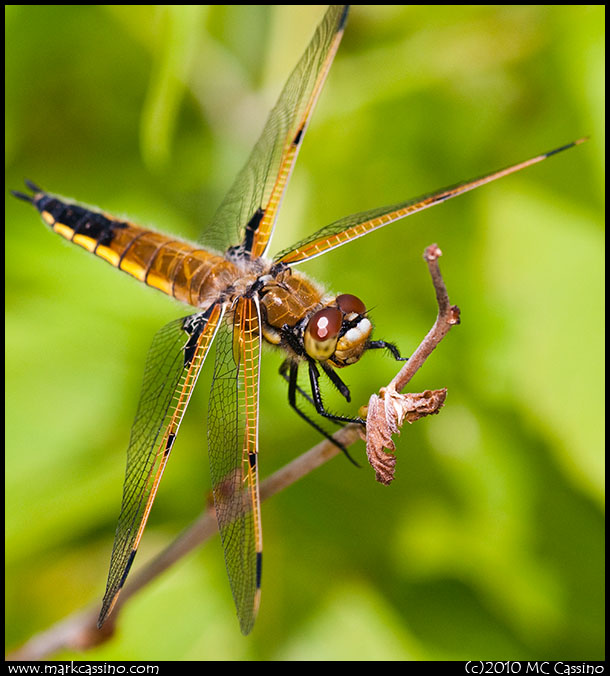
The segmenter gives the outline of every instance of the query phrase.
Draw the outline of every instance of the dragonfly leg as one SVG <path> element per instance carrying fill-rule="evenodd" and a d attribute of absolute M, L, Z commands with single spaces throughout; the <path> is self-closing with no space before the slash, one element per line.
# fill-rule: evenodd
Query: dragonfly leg
<path fill-rule="evenodd" d="M 286 359 L 280 366 L 279 372 L 286 382 L 290 384 L 290 367 L 292 363 L 290 359 Z M 296 384 L 295 385 L 296 391 L 308 401 L 313 406 L 315 406 L 314 402 L 312 398 L 306 391 Z"/>
<path fill-rule="evenodd" d="M 289 387 L 288 392 L 290 405 L 297 413 L 302 418 L 317 431 L 328 440 L 340 449 L 355 466 L 361 467 L 351 456 L 344 445 L 339 442 L 335 439 L 303 411 L 299 407 L 296 400 L 296 393 L 298 392 L 317 408 L 315 401 L 301 388 L 297 384 L 298 367 L 299 363 L 291 360 L 285 360 L 280 367 L 280 373 L 288 382 Z M 336 423 L 345 422 L 342 420 L 340 421 L 333 418 L 329 418 Z"/>
<path fill-rule="evenodd" d="M 331 366 L 324 362 L 321 362 L 320 364 L 325 373 L 333 384 L 341 394 L 345 398 L 348 403 L 351 401 L 351 395 L 349 389 L 346 384 L 342 381 L 336 372 Z"/>
<path fill-rule="evenodd" d="M 369 341 L 367 344 L 366 349 L 387 349 L 391 353 L 395 360 L 400 361 L 407 361 L 410 357 L 402 357 L 398 349 L 394 344 L 387 342 L 383 340 L 376 340 L 374 341 Z"/>
<path fill-rule="evenodd" d="M 308 360 L 310 380 L 314 406 L 319 414 L 328 419 L 346 423 L 356 423 L 364 425 L 365 421 L 362 418 L 342 416 L 329 413 L 324 407 L 319 386 L 319 373 L 314 360 Z M 325 371 L 333 383 L 346 398 L 349 402 L 349 391 L 347 387 L 341 380 L 335 372 L 331 378 L 325 367 Z"/>

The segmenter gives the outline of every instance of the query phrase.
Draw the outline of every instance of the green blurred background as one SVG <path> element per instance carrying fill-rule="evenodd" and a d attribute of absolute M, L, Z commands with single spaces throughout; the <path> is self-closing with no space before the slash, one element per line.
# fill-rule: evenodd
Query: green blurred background
<path fill-rule="evenodd" d="M 251 637 L 240 635 L 217 537 L 129 601 L 113 640 L 84 654 L 62 652 L 61 658 L 158 660 L 403 659 L 603 659 L 603 637 L 603 187 L 604 8 L 597 6 L 356 7 L 352 9 L 343 42 L 304 144 L 281 214 L 274 252 L 343 215 L 414 196 L 522 160 L 589 133 L 591 141 L 507 179 L 391 226 L 300 267 L 334 291 L 356 293 L 371 307 L 377 336 L 394 341 L 408 355 L 433 323 L 437 306 L 421 254 L 426 245 L 438 241 L 444 253 L 441 264 L 452 301 L 462 308 L 462 320 L 412 382 L 412 390 L 449 387 L 443 413 L 404 429 L 398 443 L 397 479 L 388 489 L 376 483 L 368 465 L 358 471 L 340 456 L 263 505 L 265 556 L 261 612 Z M 6 188 L 20 189 L 24 176 L 53 191 L 163 230 L 196 239 L 248 154 L 278 93 L 324 11 L 323 6 L 10 6 L 6 8 Z M 148 347 L 157 328 L 189 311 L 48 232 L 28 206 L 8 196 L 6 207 L 7 646 L 11 648 L 82 606 L 101 599 L 120 501 L 125 451 Z M 205 438 L 208 368 L 185 419 L 133 569 L 169 543 L 203 508 L 209 489 Z M 269 351 L 263 358 L 260 463 L 263 478 L 319 441 L 288 407 L 285 385 L 276 373 L 282 356 Z M 391 358 L 375 352 L 343 375 L 353 390 L 353 407 L 330 397 L 331 408 L 354 411 L 397 370 Z M 353 453 L 365 465 L 362 443 Z"/>

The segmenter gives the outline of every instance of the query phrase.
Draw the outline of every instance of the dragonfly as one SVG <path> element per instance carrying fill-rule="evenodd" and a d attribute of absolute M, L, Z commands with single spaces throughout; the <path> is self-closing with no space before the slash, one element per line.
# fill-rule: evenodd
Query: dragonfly
<path fill-rule="evenodd" d="M 28 193 L 16 191 L 12 194 L 34 206 L 49 229 L 136 279 L 196 309 L 194 313 L 166 324 L 154 337 L 145 364 L 144 379 L 127 450 L 127 462 L 121 506 L 98 626 L 103 624 L 114 607 L 134 561 L 159 486 L 195 385 L 208 355 L 214 345 L 213 379 L 208 401 L 207 440 L 215 510 L 231 589 L 242 634 L 252 631 L 260 601 L 262 566 L 262 533 L 258 473 L 258 436 L 261 345 L 265 342 L 284 352 L 280 373 L 287 382 L 289 405 L 307 422 L 345 451 L 313 416 L 339 423 L 365 423 L 359 417 L 335 415 L 325 409 L 319 380 L 323 375 L 349 403 L 350 391 L 337 372 L 359 361 L 370 350 L 387 349 L 394 358 L 403 359 L 394 344 L 372 338 L 373 327 L 365 303 L 352 293 L 330 294 L 295 267 L 382 227 L 542 161 L 585 140 L 575 141 L 512 166 L 414 198 L 341 218 L 272 257 L 268 253 L 279 209 L 315 106 L 344 33 L 349 6 L 336 4 L 327 9 L 307 48 L 288 79 L 250 155 L 199 241 L 187 242 L 59 197 L 26 180 Z M 309 377 L 309 391 L 298 384 L 299 369 L 305 369 Z"/>

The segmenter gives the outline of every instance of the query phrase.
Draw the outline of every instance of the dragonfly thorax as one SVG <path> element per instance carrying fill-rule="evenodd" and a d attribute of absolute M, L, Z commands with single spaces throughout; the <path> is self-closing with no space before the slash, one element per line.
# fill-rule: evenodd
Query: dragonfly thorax
<path fill-rule="evenodd" d="M 295 357 L 330 362 L 333 366 L 341 368 L 357 362 L 363 354 L 372 330 L 372 324 L 366 316 L 366 307 L 360 299 L 350 294 L 332 295 L 324 293 L 315 282 L 301 274 L 287 268 L 265 278 L 259 293 L 261 303 L 263 336 L 270 343 L 282 346 Z"/>

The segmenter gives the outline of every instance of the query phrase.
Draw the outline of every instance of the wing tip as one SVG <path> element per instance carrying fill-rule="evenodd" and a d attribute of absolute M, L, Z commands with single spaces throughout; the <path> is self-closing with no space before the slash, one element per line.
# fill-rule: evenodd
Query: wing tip
<path fill-rule="evenodd" d="M 102 603 L 102 607 L 99 614 L 97 621 L 96 626 L 98 630 L 102 629 L 102 628 L 111 612 L 117 595 L 114 596 L 110 604 L 106 598 Z"/>
<path fill-rule="evenodd" d="M 344 5 L 338 24 L 337 29 L 337 33 L 344 30 L 349 12 L 350 5 Z"/>
<path fill-rule="evenodd" d="M 574 141 L 549 151 L 543 155 L 544 160 L 545 159 L 559 153 L 563 151 L 584 143 L 589 140 L 589 136 L 585 136 Z"/>

